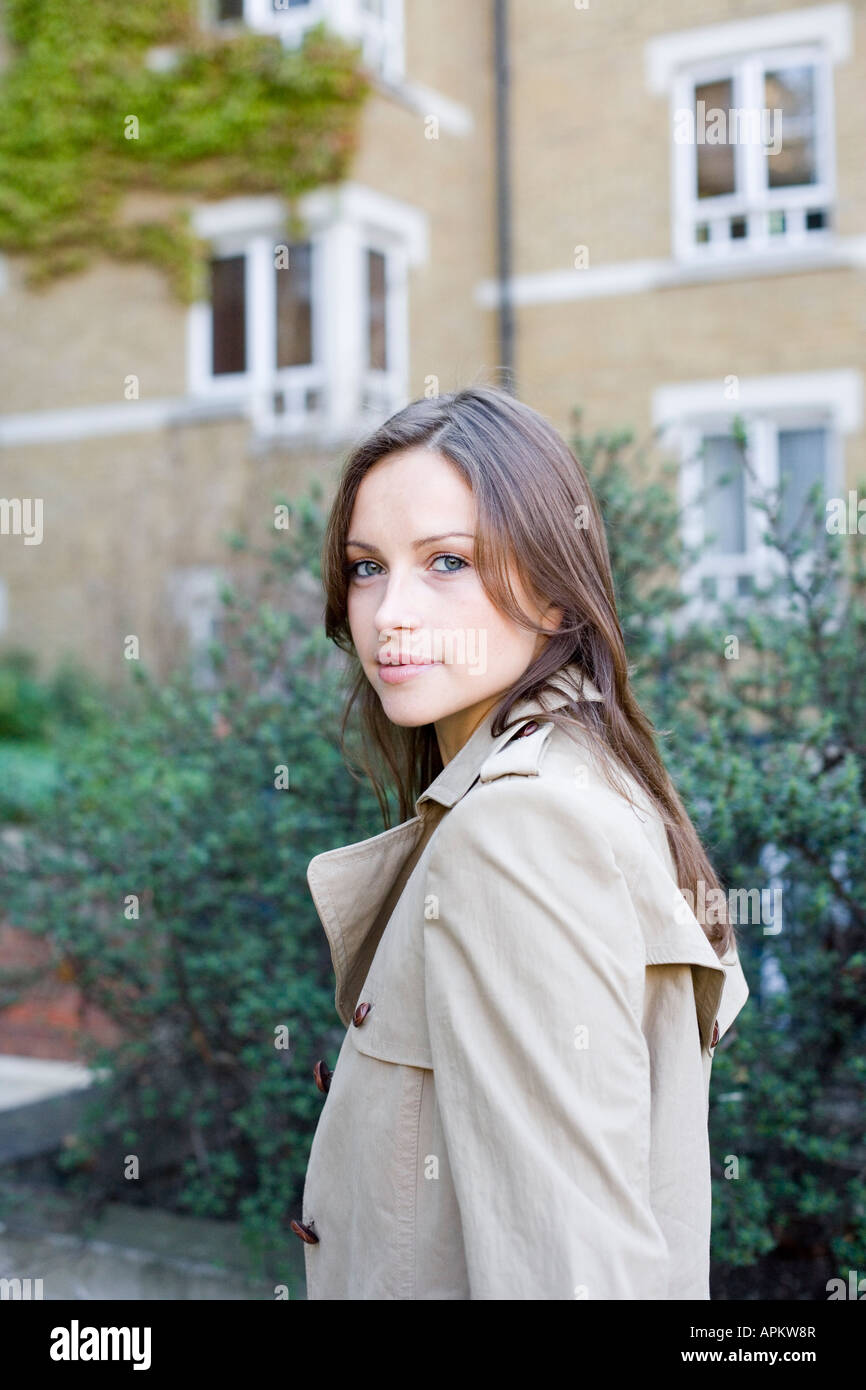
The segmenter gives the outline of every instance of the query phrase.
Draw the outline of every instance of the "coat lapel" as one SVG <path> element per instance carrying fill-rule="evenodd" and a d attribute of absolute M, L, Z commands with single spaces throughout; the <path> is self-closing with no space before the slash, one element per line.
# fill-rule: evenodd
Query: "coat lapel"
<path fill-rule="evenodd" d="M 329 943 L 336 983 L 335 1004 L 339 1016 L 346 1027 L 350 1025 L 359 990 L 377 943 L 371 940 L 371 933 L 397 874 L 416 843 L 422 828 L 421 816 L 416 817 L 366 840 L 316 855 L 306 869 L 308 885 Z"/>

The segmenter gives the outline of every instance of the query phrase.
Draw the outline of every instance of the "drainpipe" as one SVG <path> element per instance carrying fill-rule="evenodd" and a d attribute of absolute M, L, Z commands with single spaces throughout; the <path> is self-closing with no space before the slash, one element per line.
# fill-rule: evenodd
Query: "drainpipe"
<path fill-rule="evenodd" d="M 502 385 L 513 395 L 515 390 L 514 351 L 514 317 L 511 293 L 511 203 L 508 120 L 509 106 L 508 7 L 508 0 L 493 0 L 495 51 L 495 86 L 496 106 L 495 127 L 497 182 L 496 190 L 498 303 L 499 307 L 499 361 L 502 371 Z"/>

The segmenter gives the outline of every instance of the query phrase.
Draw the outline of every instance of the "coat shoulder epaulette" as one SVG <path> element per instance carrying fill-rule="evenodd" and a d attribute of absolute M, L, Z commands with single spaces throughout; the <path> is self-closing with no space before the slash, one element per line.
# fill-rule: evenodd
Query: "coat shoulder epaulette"
<path fill-rule="evenodd" d="M 555 726 L 552 722 L 529 719 L 503 745 L 489 755 L 480 768 L 479 777 L 482 782 L 488 782 L 504 776 L 513 775 L 538 776 L 542 755 Z"/>

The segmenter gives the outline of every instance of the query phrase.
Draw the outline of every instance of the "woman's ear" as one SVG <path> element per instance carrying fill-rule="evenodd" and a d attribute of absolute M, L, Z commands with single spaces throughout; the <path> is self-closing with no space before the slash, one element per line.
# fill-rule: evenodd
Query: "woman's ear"
<path fill-rule="evenodd" d="M 562 609 L 549 604 L 540 616 L 540 622 L 549 631 L 551 635 L 561 626 L 564 614 Z"/>

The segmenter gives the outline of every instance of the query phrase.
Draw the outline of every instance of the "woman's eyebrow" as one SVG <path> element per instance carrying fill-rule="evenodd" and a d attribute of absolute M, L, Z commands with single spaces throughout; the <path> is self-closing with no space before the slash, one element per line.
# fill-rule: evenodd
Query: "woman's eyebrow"
<path fill-rule="evenodd" d="M 426 544 L 459 536 L 474 540 L 474 533 L 454 532 L 448 532 L 422 538 L 413 542 L 413 548 L 417 550 Z M 353 546 L 382 554 L 374 544 L 359 539 L 346 539 L 346 547 Z"/>

